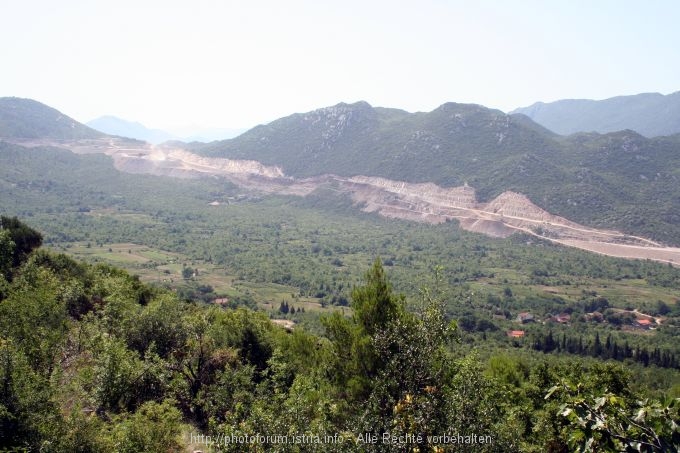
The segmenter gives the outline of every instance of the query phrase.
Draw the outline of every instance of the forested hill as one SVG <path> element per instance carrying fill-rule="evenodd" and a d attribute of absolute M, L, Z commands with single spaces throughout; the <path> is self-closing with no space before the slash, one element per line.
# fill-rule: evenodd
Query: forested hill
<path fill-rule="evenodd" d="M 593 131 L 604 133 L 630 129 L 648 137 L 671 135 L 680 133 L 680 91 L 665 96 L 658 93 L 646 93 L 630 96 L 620 96 L 602 100 L 572 99 L 563 100 L 547 103 L 539 102 L 527 107 L 519 108 L 511 112 L 524 114 L 545 127 L 560 134 L 572 134 L 578 132 L 589 132 Z"/>
<path fill-rule="evenodd" d="M 490 176 L 489 170 L 501 167 L 512 168 L 519 157 L 528 153 L 544 156 L 555 156 L 561 145 L 552 138 L 553 134 L 522 116 L 510 117 L 497 110 L 491 110 L 478 105 L 447 103 L 428 113 L 409 113 L 398 109 L 375 108 L 363 101 L 352 104 L 341 104 L 279 119 L 269 124 L 256 127 L 236 138 L 206 145 L 198 149 L 203 154 L 222 157 L 255 159 L 265 164 L 282 166 L 287 174 L 300 177 L 331 173 L 343 176 L 362 174 L 412 182 L 432 182 L 446 186 L 460 185 L 466 180 L 475 181 L 480 178 Z M 488 165 L 493 162 L 497 164 L 492 168 Z"/>
<path fill-rule="evenodd" d="M 0 98 L 0 138 L 12 138 L 21 139 L 46 138 L 66 140 L 104 137 L 104 134 L 88 127 L 67 116 L 55 109 L 34 100 L 13 97 Z"/>
<path fill-rule="evenodd" d="M 405 182 L 433 182 L 446 187 L 468 184 L 475 188 L 479 201 L 489 201 L 507 190 L 526 194 L 535 204 L 552 213 L 592 227 L 612 228 L 675 245 L 680 244 L 680 199 L 676 196 L 680 181 L 680 135 L 648 139 L 630 130 L 606 134 L 588 133 L 564 137 L 554 134 L 523 115 L 509 115 L 477 105 L 447 103 L 428 113 L 410 113 L 397 109 L 375 108 L 364 102 L 342 104 L 301 114 L 295 114 L 255 128 L 231 140 L 186 146 L 203 155 L 256 160 L 264 164 L 280 166 L 289 176 L 304 177 L 330 173 L 342 176 L 362 175 L 383 177 Z M 0 100 L 0 137 L 16 141 L 23 139 L 71 140 L 105 136 L 40 103 L 24 99 L 4 98 Z"/>
<path fill-rule="evenodd" d="M 353 104 L 342 104 L 305 113 L 292 115 L 255 128 L 233 139 L 196 147 L 194 151 L 210 156 L 253 159 L 268 165 L 278 165 L 289 175 L 301 177 L 330 173 L 346 176 L 362 174 L 410 182 L 433 182 L 443 186 L 459 186 L 466 183 L 475 188 L 480 200 L 489 200 L 507 190 L 523 193 L 545 210 L 593 226 L 613 227 L 675 244 L 680 236 L 680 202 L 674 189 L 680 186 L 680 135 L 648 139 L 632 131 L 621 131 L 603 135 L 594 133 L 564 137 L 554 134 L 523 115 L 509 115 L 477 105 L 447 103 L 428 113 L 410 113 L 400 110 L 375 108 L 364 102 Z"/>

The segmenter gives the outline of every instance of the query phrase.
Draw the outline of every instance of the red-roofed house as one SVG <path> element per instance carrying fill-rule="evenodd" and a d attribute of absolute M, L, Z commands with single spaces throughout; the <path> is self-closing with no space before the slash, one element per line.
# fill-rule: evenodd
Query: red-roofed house
<path fill-rule="evenodd" d="M 525 334 L 525 331 L 521 330 L 512 330 L 507 332 L 507 336 L 513 338 L 523 338 Z"/>
<path fill-rule="evenodd" d="M 647 329 L 651 328 L 653 324 L 651 320 L 644 318 L 640 318 L 635 321 L 635 325 L 641 328 Z"/>

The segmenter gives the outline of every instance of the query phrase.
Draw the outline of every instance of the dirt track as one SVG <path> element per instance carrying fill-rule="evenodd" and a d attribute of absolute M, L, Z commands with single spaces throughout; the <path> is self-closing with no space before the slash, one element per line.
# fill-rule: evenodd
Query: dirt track
<path fill-rule="evenodd" d="M 555 242 L 601 254 L 611 256 L 625 258 L 646 259 L 680 265 L 680 248 L 664 247 L 653 247 L 635 246 L 609 243 L 568 240 L 555 240 Z"/>

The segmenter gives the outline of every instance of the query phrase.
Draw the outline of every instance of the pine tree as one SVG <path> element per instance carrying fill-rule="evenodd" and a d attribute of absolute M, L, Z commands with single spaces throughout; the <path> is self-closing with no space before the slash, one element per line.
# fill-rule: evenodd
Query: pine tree
<path fill-rule="evenodd" d="M 366 275 L 366 285 L 354 288 L 352 292 L 352 306 L 356 322 L 362 326 L 365 333 L 371 336 L 383 330 L 390 323 L 397 320 L 403 314 L 403 297 L 393 295 L 391 285 L 388 281 L 381 262 L 378 257 Z"/>
<path fill-rule="evenodd" d="M 551 331 L 550 330 L 545 340 L 544 349 L 542 349 L 546 352 L 551 352 L 555 349 L 556 345 Z"/>
<path fill-rule="evenodd" d="M 599 332 L 596 332 L 595 340 L 594 341 L 591 350 L 591 355 L 594 357 L 600 357 L 602 354 L 602 346 L 599 335 Z"/>
<path fill-rule="evenodd" d="M 612 345 L 611 334 L 608 334 L 606 339 L 604 353 L 605 358 L 610 358 L 612 355 Z"/>
<path fill-rule="evenodd" d="M 289 306 L 287 302 L 286 301 L 282 301 L 279 308 L 279 312 L 280 312 L 283 314 L 287 314 L 289 311 Z"/>

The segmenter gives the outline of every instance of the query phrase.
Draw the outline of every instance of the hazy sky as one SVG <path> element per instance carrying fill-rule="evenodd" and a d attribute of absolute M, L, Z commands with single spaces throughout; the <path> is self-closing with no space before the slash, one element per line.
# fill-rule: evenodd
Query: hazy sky
<path fill-rule="evenodd" d="M 587 0 L 420 1 L 288 1 L 146 1 L 0 0 L 0 95 L 35 98 L 83 122 L 108 113 L 163 129 L 192 124 L 217 127 L 248 127 L 293 113 L 344 102 L 365 100 L 375 106 L 397 107 L 410 111 L 428 111 L 447 101 L 477 103 L 507 111 L 536 102 L 567 98 L 601 98 L 644 92 L 669 93 L 680 90 L 680 1 Z"/>

